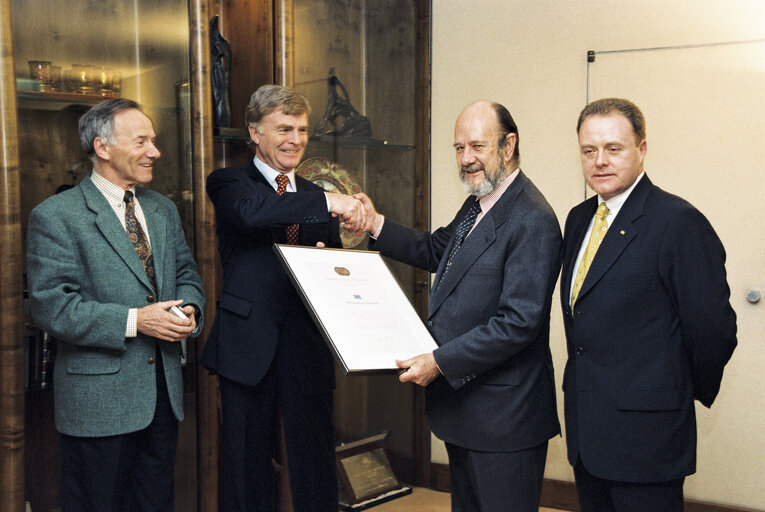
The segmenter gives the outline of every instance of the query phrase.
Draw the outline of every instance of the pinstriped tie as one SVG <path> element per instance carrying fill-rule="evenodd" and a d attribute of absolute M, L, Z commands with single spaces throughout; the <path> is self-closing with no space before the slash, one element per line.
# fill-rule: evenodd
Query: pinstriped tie
<path fill-rule="evenodd" d="M 468 211 L 465 216 L 456 229 L 455 241 L 451 251 L 450 252 L 446 265 L 439 281 L 439 285 L 443 280 L 449 269 L 455 256 L 459 250 L 466 236 L 475 223 L 478 215 L 481 211 L 481 208 L 478 200 L 476 200 Z"/>
<path fill-rule="evenodd" d="M 298 232 L 299 228 L 298 224 L 291 224 L 285 228 L 286 237 L 289 245 L 298 245 Z M 286 191 L 287 185 L 289 182 L 289 177 L 284 174 L 280 174 L 276 177 L 277 187 L 277 194 L 280 195 L 284 194 Z"/>

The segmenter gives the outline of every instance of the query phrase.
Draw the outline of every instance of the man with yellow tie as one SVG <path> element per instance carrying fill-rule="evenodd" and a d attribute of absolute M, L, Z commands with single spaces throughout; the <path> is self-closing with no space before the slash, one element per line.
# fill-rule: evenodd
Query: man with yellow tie
<path fill-rule="evenodd" d="M 607 98 L 588 104 L 581 113 L 577 127 L 584 178 L 596 195 L 572 209 L 565 223 L 561 298 L 569 357 L 563 379 L 568 457 L 574 472 L 582 512 L 683 511 L 683 479 L 696 471 L 696 431 L 694 399 L 709 407 L 718 393 L 724 367 L 736 346 L 736 316 L 729 303 L 730 293 L 726 278 L 724 248 L 708 220 L 689 203 L 654 186 L 642 169 L 647 148 L 644 116 L 637 106 L 625 99 Z"/>

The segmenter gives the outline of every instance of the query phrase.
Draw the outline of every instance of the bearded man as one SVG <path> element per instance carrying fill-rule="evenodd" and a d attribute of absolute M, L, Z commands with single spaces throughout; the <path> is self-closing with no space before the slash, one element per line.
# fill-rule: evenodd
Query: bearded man
<path fill-rule="evenodd" d="M 430 295 L 427 327 L 440 347 L 431 352 L 398 362 L 401 382 L 413 382 L 426 388 L 428 418 L 433 433 L 445 442 L 449 458 L 453 512 L 537 512 L 549 439 L 559 433 L 549 335 L 551 298 L 560 267 L 561 234 L 556 215 L 540 192 L 519 168 L 518 129 L 506 107 L 482 100 L 465 108 L 456 120 L 454 145 L 459 175 L 469 195 L 451 223 L 431 233 L 409 229 L 377 213 L 371 200 L 363 194 L 356 195 L 366 207 L 367 228 L 373 240 L 370 247 L 381 254 L 436 273 Z"/>

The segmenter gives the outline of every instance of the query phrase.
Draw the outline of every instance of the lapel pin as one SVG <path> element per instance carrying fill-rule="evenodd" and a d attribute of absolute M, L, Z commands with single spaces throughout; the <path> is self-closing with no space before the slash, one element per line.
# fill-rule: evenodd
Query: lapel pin
<path fill-rule="evenodd" d="M 621 230 L 620 233 L 621 235 L 625 235 L 625 231 L 623 230 Z"/>

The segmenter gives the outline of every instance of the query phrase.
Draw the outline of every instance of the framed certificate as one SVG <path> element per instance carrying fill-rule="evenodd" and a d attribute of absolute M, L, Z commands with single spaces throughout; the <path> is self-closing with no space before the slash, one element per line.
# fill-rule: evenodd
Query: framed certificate
<path fill-rule="evenodd" d="M 344 373 L 386 373 L 397 370 L 395 359 L 402 360 L 434 350 L 437 345 L 414 309 L 391 271 L 378 252 L 320 248 L 275 244 L 274 249 L 312 317 Z"/>

